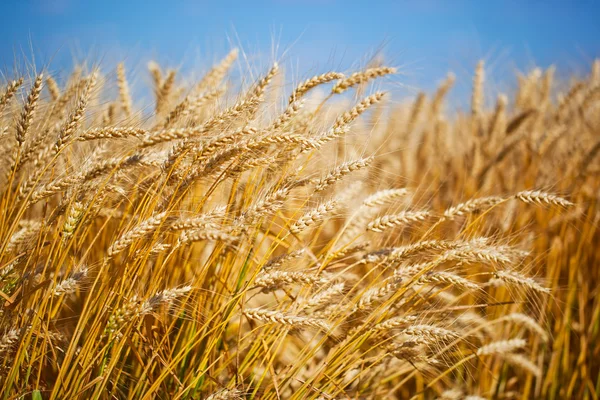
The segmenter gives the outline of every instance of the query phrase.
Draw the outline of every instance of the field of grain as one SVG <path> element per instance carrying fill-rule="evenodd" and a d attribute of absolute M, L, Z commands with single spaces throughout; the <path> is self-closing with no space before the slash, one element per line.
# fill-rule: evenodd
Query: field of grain
<path fill-rule="evenodd" d="M 497 94 L 486 83 L 484 62 L 473 66 L 471 109 L 461 112 L 446 101 L 456 78 L 450 73 L 435 92 L 404 99 L 386 92 L 386 87 L 401 79 L 394 68 L 373 64 L 360 71 L 334 71 L 294 83 L 276 63 L 255 80 L 255 70 L 232 79 L 231 68 L 241 68 L 235 50 L 196 81 L 150 62 L 147 71 L 129 69 L 126 61 L 108 71 L 82 65 L 63 79 L 46 71 L 7 79 L 0 94 L 0 394 L 2 399 L 515 399 L 543 398 L 596 399 L 600 396 L 600 328 L 598 200 L 600 193 L 600 61 L 594 62 L 591 75 L 560 82 L 552 70 L 535 69 L 519 77 L 515 93 Z M 150 82 L 153 99 L 131 98 L 133 82 Z"/>

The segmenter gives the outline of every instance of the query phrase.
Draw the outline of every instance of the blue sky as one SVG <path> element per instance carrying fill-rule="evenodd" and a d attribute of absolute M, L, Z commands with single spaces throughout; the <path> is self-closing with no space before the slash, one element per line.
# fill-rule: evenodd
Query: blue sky
<path fill-rule="evenodd" d="M 428 0 L 364 1 L 342 0 L 203 1 L 181 0 L 82 1 L 72 0 L 3 0 L 0 24 L 0 70 L 4 72 L 14 69 L 15 55 L 22 70 L 34 57 L 38 68 L 50 65 L 51 69 L 58 70 L 84 58 L 114 62 L 124 58 L 128 64 L 155 58 L 164 64 L 175 66 L 207 65 L 222 57 L 232 47 L 240 47 L 250 56 L 248 63 L 256 67 L 277 59 L 287 65 L 292 77 L 300 78 L 329 69 L 347 69 L 363 65 L 380 49 L 388 63 L 401 67 L 407 87 L 434 87 L 449 69 L 466 85 L 470 85 L 471 72 L 478 59 L 485 59 L 490 75 L 499 79 L 534 66 L 546 67 L 554 63 L 562 74 L 584 73 L 593 59 L 600 56 L 600 0 Z"/>

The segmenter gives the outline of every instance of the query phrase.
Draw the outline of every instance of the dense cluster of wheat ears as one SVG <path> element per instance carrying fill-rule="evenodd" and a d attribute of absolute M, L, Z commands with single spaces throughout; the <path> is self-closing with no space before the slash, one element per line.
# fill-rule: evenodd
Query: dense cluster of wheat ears
<path fill-rule="evenodd" d="M 475 67 L 470 111 L 448 114 L 444 101 L 456 78 L 450 74 L 431 97 L 422 93 L 406 103 L 371 88 L 385 86 L 397 70 L 377 64 L 349 75 L 332 71 L 287 88 L 277 63 L 235 94 L 227 77 L 239 54 L 234 50 L 196 82 L 185 80 L 175 70 L 163 71 L 155 62 L 148 65 L 155 99 L 152 113 L 131 97 L 131 72 L 123 63 L 105 76 L 98 68 L 77 68 L 66 80 L 43 73 L 7 82 L 0 95 L 0 392 L 1 398 L 86 399 L 338 399 L 437 398 L 441 399 L 598 398 L 600 310 L 597 245 L 600 131 L 600 62 L 594 63 L 590 77 L 555 83 L 553 68 L 522 75 L 514 96 L 499 95 L 491 102 L 483 61 Z"/>

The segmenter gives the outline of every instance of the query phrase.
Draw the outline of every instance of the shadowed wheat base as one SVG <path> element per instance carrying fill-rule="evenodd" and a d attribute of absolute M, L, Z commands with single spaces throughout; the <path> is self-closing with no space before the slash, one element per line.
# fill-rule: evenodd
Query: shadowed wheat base
<path fill-rule="evenodd" d="M 399 104 L 383 92 L 369 92 L 375 79 L 383 88 L 396 69 L 378 66 L 349 74 L 330 72 L 289 87 L 277 85 L 283 73 L 276 64 L 238 94 L 227 91 L 226 78 L 238 55 L 234 50 L 198 82 L 187 85 L 174 69 L 164 73 L 154 62 L 149 65 L 155 103 L 145 108 L 130 96 L 131 71 L 122 63 L 113 71 L 77 68 L 66 82 L 47 73 L 8 82 L 0 95 L 1 172 L 0 237 L 0 383 L 2 398 L 87 399 L 187 398 L 192 399 L 346 399 L 423 398 L 457 399 L 598 398 L 599 385 L 598 215 L 600 129 L 600 62 L 594 64 L 591 77 L 573 80 L 569 87 L 553 81 L 553 69 L 519 77 L 519 89 L 513 96 L 498 95 L 495 105 L 490 104 L 483 63 L 477 64 L 470 113 L 445 114 L 444 101 L 456 78 L 450 74 L 433 96 L 419 94 L 412 103 Z"/>

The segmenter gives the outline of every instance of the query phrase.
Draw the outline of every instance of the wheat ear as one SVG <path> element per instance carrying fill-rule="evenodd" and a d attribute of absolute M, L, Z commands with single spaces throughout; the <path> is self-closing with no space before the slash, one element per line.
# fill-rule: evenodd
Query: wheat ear
<path fill-rule="evenodd" d="M 490 343 L 479 348 L 476 353 L 479 356 L 491 355 L 498 354 L 503 355 L 501 354 L 511 353 L 517 350 L 521 349 L 525 347 L 527 343 L 524 339 L 511 339 L 507 340 L 503 340 Z"/>
<path fill-rule="evenodd" d="M 363 201 L 363 205 L 367 207 L 377 207 L 393 201 L 408 194 L 408 190 L 403 188 L 398 189 L 385 189 L 377 192 L 373 194 L 368 197 Z"/>
<path fill-rule="evenodd" d="M 303 96 L 310 90 L 315 87 L 328 82 L 335 80 L 340 80 L 344 78 L 343 74 L 335 72 L 329 72 L 319 75 L 315 76 L 306 80 L 297 86 L 294 90 L 289 99 L 290 104 L 299 99 Z"/>
<path fill-rule="evenodd" d="M 398 214 L 386 215 L 378 218 L 369 223 L 367 227 L 367 230 L 375 232 L 382 232 L 387 229 L 411 223 L 423 221 L 427 218 L 431 216 L 431 212 L 427 211 L 405 211 Z"/>
<path fill-rule="evenodd" d="M 167 214 L 166 212 L 162 212 L 151 217 L 145 220 L 119 237 L 111 246 L 108 251 L 108 255 L 112 256 L 124 250 L 136 240 L 154 232 L 164 221 Z"/>
<path fill-rule="evenodd" d="M 311 327 L 326 330 L 330 328 L 327 322 L 321 319 L 299 316 L 283 312 L 259 309 L 245 309 L 243 312 L 245 316 L 252 320 L 275 323 L 292 327 L 292 328 L 303 327 Z"/>
<path fill-rule="evenodd" d="M 130 117 L 132 112 L 132 102 L 126 75 L 124 63 L 119 63 L 117 67 L 117 82 L 119 90 L 119 94 L 121 106 L 126 117 Z"/>
<path fill-rule="evenodd" d="M 17 123 L 16 130 L 16 139 L 19 147 L 22 147 L 27 133 L 32 123 L 35 112 L 43 85 L 43 74 L 39 74 L 35 80 L 26 102 L 24 106 L 23 111 Z"/>
<path fill-rule="evenodd" d="M 476 67 L 475 72 L 473 79 L 473 84 L 471 104 L 471 111 L 473 116 L 478 116 L 482 113 L 483 97 L 483 88 L 485 76 L 484 65 L 484 61 L 482 60 L 478 62 Z"/>
<path fill-rule="evenodd" d="M 315 182 L 315 187 L 314 191 L 317 192 L 323 191 L 336 182 L 340 180 L 345 176 L 355 171 L 368 167 L 373 160 L 373 156 L 368 158 L 364 158 L 357 160 L 344 163 L 333 170 L 324 177 L 316 181 Z"/>
<path fill-rule="evenodd" d="M 322 221 L 326 218 L 328 214 L 332 213 L 338 206 L 338 202 L 334 200 L 330 200 L 308 212 L 301 217 L 290 227 L 290 231 L 295 234 L 297 234 L 310 227 Z"/>
<path fill-rule="evenodd" d="M 352 87 L 366 82 L 372 79 L 383 76 L 396 73 L 398 69 L 390 67 L 379 67 L 375 68 L 371 68 L 361 71 L 354 73 L 348 77 L 337 82 L 332 89 L 332 93 L 340 94 Z"/>
<path fill-rule="evenodd" d="M 24 81 L 22 77 L 17 80 L 12 81 L 6 88 L 4 92 L 0 98 L 0 115 L 6 106 L 12 98 Z"/>
<path fill-rule="evenodd" d="M 539 191 L 523 191 L 514 195 L 514 197 L 526 203 L 548 204 L 561 206 L 564 207 L 569 207 L 573 205 L 570 201 L 555 195 Z"/>

